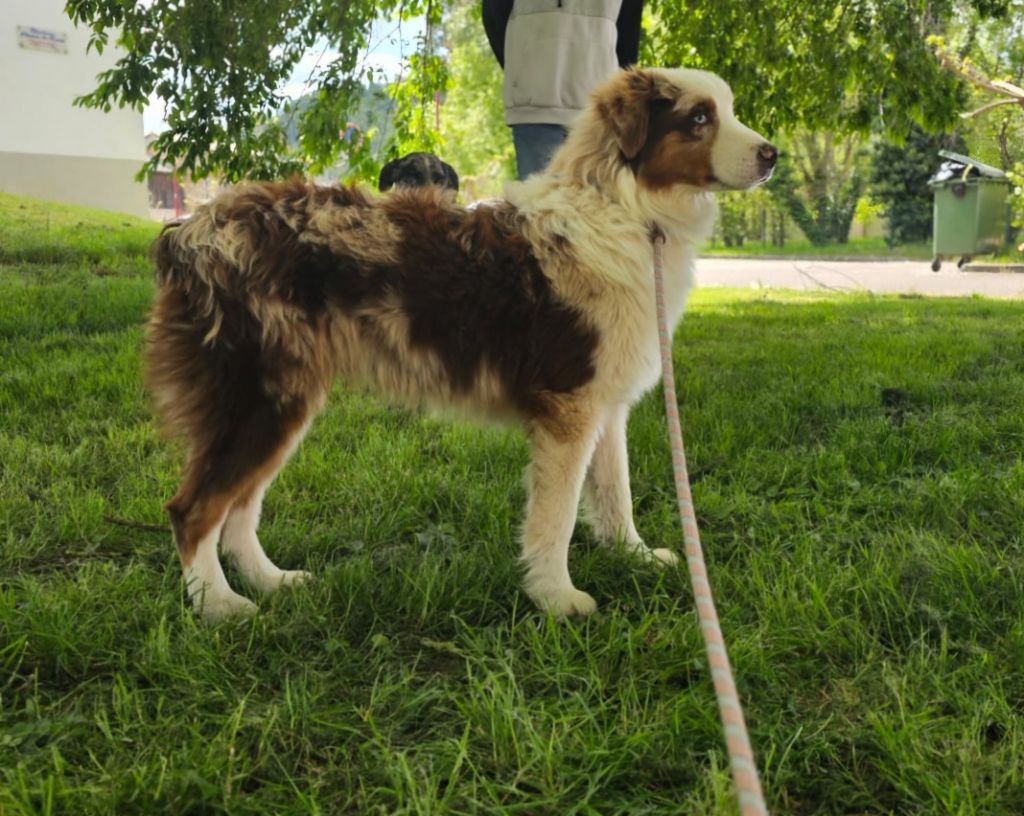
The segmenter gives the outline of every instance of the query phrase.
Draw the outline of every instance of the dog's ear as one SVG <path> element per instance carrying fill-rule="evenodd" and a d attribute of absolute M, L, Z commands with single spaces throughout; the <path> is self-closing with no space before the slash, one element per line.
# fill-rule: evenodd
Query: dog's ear
<path fill-rule="evenodd" d="M 598 110 L 613 134 L 623 155 L 630 160 L 636 157 L 646 142 L 652 107 L 656 102 L 671 102 L 663 94 L 654 76 L 640 69 L 630 68 L 620 73 L 614 82 L 601 92 L 597 100 Z"/>
<path fill-rule="evenodd" d="M 400 159 L 393 159 L 383 166 L 379 176 L 378 189 L 382 192 L 392 188 L 396 182 L 399 168 Z"/>
<path fill-rule="evenodd" d="M 445 179 L 445 186 L 456 192 L 459 192 L 459 179 L 458 175 L 452 166 L 445 162 L 442 162 Z"/>

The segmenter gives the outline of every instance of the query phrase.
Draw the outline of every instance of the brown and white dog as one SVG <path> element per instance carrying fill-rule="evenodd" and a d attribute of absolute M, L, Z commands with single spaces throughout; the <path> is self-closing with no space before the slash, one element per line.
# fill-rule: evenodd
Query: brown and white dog
<path fill-rule="evenodd" d="M 306 572 L 280 570 L 265 554 L 256 535 L 263 495 L 320 410 L 335 379 L 369 387 L 390 399 L 522 422 L 531 443 L 527 506 L 522 538 L 525 591 L 540 607 L 560 615 L 593 612 L 595 600 L 572 585 L 567 550 L 581 497 L 597 536 L 659 563 L 675 564 L 674 553 L 645 546 L 633 522 L 625 429 L 630 408 L 658 379 L 659 365 L 650 235 L 655 224 L 666 234 L 666 285 L 670 321 L 677 324 L 693 281 L 695 253 L 710 233 L 716 209 L 712 191 L 753 187 L 771 175 L 777 150 L 734 117 L 729 86 L 714 74 L 692 70 L 634 69 L 620 72 L 596 92 L 547 171 L 511 187 L 506 202 L 471 210 L 456 207 L 436 189 L 401 190 L 381 199 L 349 187 L 320 187 L 301 181 L 241 185 L 219 196 L 179 227 L 166 229 L 155 246 L 158 292 L 148 330 L 148 383 L 165 424 L 190 444 L 183 482 L 167 506 L 190 595 L 197 610 L 210 619 L 254 612 L 256 605 L 230 589 L 218 558 L 218 541 L 249 583 L 264 593 L 306 577 Z"/>

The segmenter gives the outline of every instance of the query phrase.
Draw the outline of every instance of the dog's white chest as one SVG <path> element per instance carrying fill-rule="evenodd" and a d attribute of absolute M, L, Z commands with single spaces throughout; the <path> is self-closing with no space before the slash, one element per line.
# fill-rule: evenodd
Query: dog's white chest
<path fill-rule="evenodd" d="M 656 383 L 660 373 L 660 358 L 653 262 L 646 264 L 636 286 L 631 293 L 608 312 L 609 318 L 604 327 L 598 371 L 606 373 L 608 387 L 617 402 L 633 403 Z M 664 253 L 663 272 L 666 300 L 666 310 L 671 332 L 675 329 L 685 308 L 687 298 L 694 281 L 694 256 L 682 247 L 669 245 Z"/>

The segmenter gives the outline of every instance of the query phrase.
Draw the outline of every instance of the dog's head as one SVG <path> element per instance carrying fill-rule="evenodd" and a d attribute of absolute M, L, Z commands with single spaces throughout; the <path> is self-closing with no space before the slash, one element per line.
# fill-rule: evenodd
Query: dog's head
<path fill-rule="evenodd" d="M 717 75 L 704 71 L 685 69 L 628 69 L 619 73 L 593 95 L 598 117 L 616 144 L 622 161 L 631 167 L 639 185 L 652 190 L 664 190 L 682 185 L 707 190 L 747 189 L 765 181 L 770 177 L 778 156 L 778 150 L 763 137 L 738 121 L 733 112 L 733 95 L 728 85 Z"/>
<path fill-rule="evenodd" d="M 382 168 L 379 178 L 379 188 L 382 192 L 395 187 L 424 187 L 434 185 L 457 192 L 459 188 L 459 179 L 455 170 L 432 153 L 414 152 L 389 162 Z"/>

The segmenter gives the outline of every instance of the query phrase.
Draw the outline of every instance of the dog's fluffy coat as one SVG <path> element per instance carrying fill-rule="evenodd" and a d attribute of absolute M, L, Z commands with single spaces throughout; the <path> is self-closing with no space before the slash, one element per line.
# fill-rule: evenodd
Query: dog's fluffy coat
<path fill-rule="evenodd" d="M 456 207 L 436 189 L 401 191 L 381 199 L 347 187 L 320 187 L 300 181 L 238 186 L 199 210 L 189 221 L 165 230 L 155 248 L 159 290 L 148 329 L 148 380 L 161 418 L 190 444 L 183 484 L 167 506 L 193 602 L 209 618 L 251 612 L 255 605 L 230 589 L 217 557 L 217 540 L 252 585 L 265 592 L 306 575 L 280 570 L 265 556 L 256 534 L 263 494 L 305 432 L 337 376 L 407 403 L 453 407 L 465 413 L 520 420 L 529 434 L 532 450 L 523 538 L 526 592 L 542 607 L 559 614 L 590 613 L 595 601 L 573 586 L 568 570 L 568 547 L 581 494 L 597 535 L 661 562 L 674 563 L 672 552 L 646 548 L 633 523 L 625 435 L 629 407 L 657 380 L 658 357 L 649 235 L 656 223 L 666 235 L 666 288 L 671 322 L 679 321 L 691 283 L 695 249 L 711 230 L 715 209 L 711 189 L 751 187 L 770 174 L 775 149 L 734 119 L 728 87 L 714 75 L 694 71 L 632 70 L 622 72 L 599 91 L 547 171 L 511 188 L 507 202 L 471 210 Z"/>

